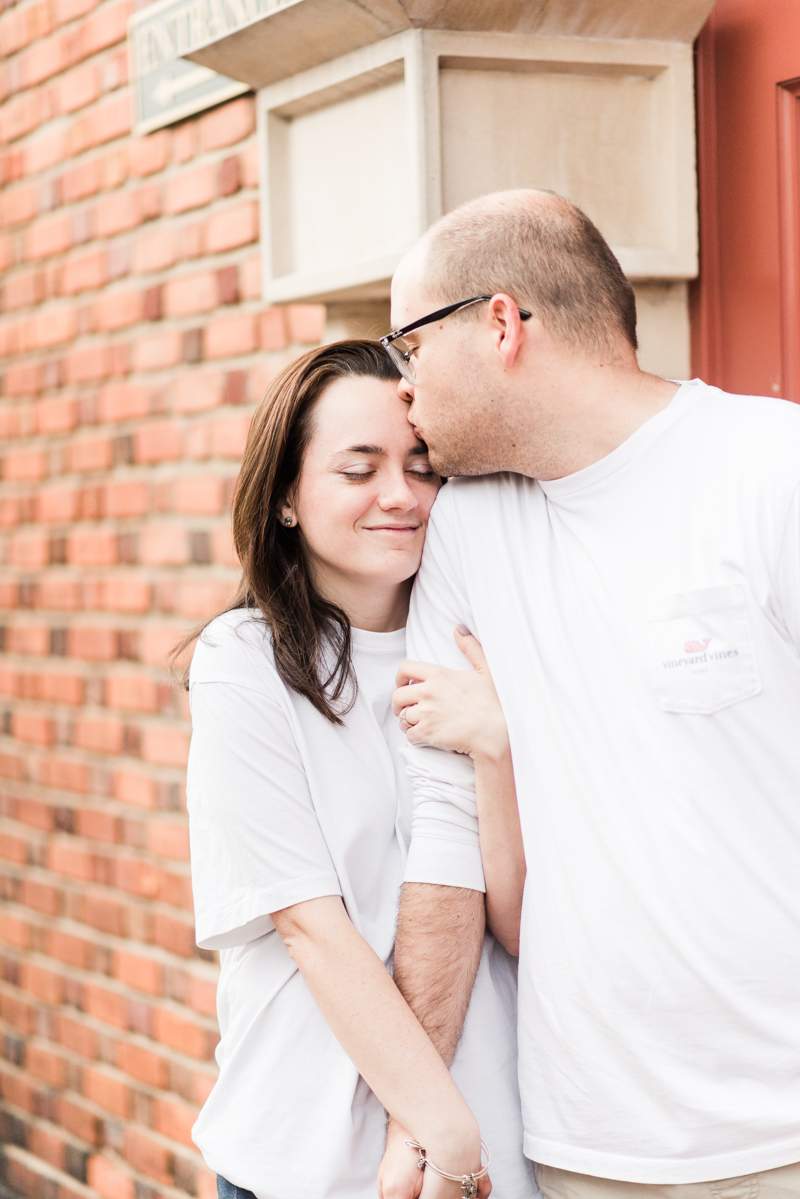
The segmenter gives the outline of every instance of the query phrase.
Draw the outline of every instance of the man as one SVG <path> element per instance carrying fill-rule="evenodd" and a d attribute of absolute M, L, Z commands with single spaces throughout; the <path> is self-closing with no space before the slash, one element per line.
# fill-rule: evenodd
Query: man
<path fill-rule="evenodd" d="M 526 1151 L 546 1199 L 665 1196 L 675 1199 L 800 1196 L 800 476 L 800 409 L 784 401 L 726 395 L 697 381 L 681 386 L 639 371 L 633 293 L 609 247 L 582 212 L 553 194 L 519 190 L 481 198 L 444 217 L 400 265 L 392 289 L 392 320 L 406 335 L 383 340 L 402 356 L 401 396 L 438 472 L 459 477 L 442 490 L 434 510 L 410 620 L 410 657 L 465 669 L 452 635 L 462 622 L 481 640 L 508 722 L 528 870 L 520 938 L 519 1063 Z M 420 793 L 398 932 L 396 978 L 416 1012 L 447 1056 L 453 1052 L 469 993 L 482 883 L 474 808 L 464 801 L 464 761 L 438 750 L 409 750 Z"/>

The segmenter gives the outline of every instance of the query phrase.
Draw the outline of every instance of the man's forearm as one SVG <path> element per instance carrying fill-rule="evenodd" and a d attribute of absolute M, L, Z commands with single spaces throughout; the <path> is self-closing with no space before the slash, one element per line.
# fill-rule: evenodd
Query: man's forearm
<path fill-rule="evenodd" d="M 468 889 L 420 883 L 405 883 L 403 889 L 399 911 L 394 961 L 394 981 L 449 1068 L 459 1041 L 482 951 L 485 922 L 484 893 Z"/>

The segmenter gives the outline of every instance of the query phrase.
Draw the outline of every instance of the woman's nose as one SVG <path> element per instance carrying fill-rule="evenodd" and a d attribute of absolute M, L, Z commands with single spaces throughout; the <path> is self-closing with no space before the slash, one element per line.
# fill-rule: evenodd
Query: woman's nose
<path fill-rule="evenodd" d="M 413 385 L 409 381 L 402 377 L 401 378 L 398 383 L 398 395 L 404 402 L 411 403 L 414 399 L 414 392 Z"/>
<path fill-rule="evenodd" d="M 405 511 L 412 510 L 418 506 L 418 500 L 413 490 L 410 486 L 403 472 L 389 481 L 382 491 L 379 501 L 379 505 L 383 510 L 398 509 Z"/>

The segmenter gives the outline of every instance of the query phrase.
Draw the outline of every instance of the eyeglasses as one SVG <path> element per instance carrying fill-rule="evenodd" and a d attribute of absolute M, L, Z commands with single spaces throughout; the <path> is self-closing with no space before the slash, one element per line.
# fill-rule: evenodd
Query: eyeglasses
<path fill-rule="evenodd" d="M 484 294 L 451 304 L 381 338 L 380 343 L 405 380 L 411 384 L 415 384 L 415 373 L 412 358 L 415 348 L 409 348 L 403 340 L 406 335 L 424 326 L 446 317 L 468 306 L 492 299 L 492 295 Z M 520 319 L 525 321 L 533 314 L 519 307 Z"/>

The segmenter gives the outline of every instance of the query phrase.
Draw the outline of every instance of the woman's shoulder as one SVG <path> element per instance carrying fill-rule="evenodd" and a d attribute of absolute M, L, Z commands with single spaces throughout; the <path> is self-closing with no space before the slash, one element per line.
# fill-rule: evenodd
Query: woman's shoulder
<path fill-rule="evenodd" d="M 272 694 L 282 691 L 282 685 L 275 670 L 270 629 L 259 611 L 251 609 L 237 609 L 218 616 L 207 625 L 199 636 L 192 660 L 189 680 L 190 688 L 197 683 L 225 682 Z"/>

